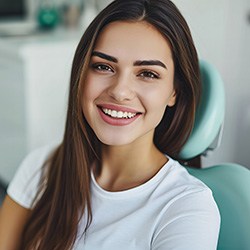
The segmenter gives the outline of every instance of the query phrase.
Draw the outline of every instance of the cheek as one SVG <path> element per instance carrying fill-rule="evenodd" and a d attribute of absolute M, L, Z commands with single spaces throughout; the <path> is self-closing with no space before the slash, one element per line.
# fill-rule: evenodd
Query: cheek
<path fill-rule="evenodd" d="M 172 98 L 174 90 L 172 88 L 164 86 L 160 86 L 159 88 L 153 88 L 148 91 L 144 91 L 144 94 L 140 97 L 145 101 L 143 101 L 147 106 L 147 108 L 151 110 L 155 110 L 156 112 L 161 110 L 165 110 L 165 109 L 169 102 Z"/>
<path fill-rule="evenodd" d="M 90 115 L 93 109 L 93 102 L 96 98 L 96 91 L 92 86 L 89 81 L 86 81 L 84 86 L 83 88 L 82 101 L 81 100 L 82 110 L 84 115 L 88 122 L 90 122 Z"/>
<path fill-rule="evenodd" d="M 156 127 L 161 121 L 164 115 L 166 109 L 168 105 L 169 101 L 172 97 L 173 89 L 164 85 L 154 89 L 152 88 L 150 92 L 144 92 L 144 97 L 142 97 L 143 102 L 145 106 L 144 106 L 147 113 L 148 114 L 144 117 L 146 118 L 150 125 Z"/>
<path fill-rule="evenodd" d="M 103 89 L 101 88 L 101 84 L 90 74 L 89 74 L 86 79 L 84 85 L 82 99 L 82 104 L 87 106 L 91 103 L 102 93 Z"/>

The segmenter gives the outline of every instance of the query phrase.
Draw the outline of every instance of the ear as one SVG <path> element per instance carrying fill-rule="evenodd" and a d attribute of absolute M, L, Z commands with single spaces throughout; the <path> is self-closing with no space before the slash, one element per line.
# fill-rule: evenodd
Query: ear
<path fill-rule="evenodd" d="M 173 91 L 172 95 L 170 96 L 168 102 L 167 106 L 171 107 L 175 105 L 176 101 L 176 91 Z"/>

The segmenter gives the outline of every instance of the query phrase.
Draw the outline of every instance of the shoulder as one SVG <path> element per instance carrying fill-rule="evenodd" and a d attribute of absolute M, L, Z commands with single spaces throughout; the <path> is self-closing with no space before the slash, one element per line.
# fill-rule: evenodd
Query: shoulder
<path fill-rule="evenodd" d="M 21 163 L 8 187 L 7 192 L 10 197 L 16 202 L 22 206 L 26 208 L 31 208 L 34 199 L 38 190 L 41 177 L 43 172 L 43 168 L 44 164 L 48 158 L 53 152 L 57 145 L 53 144 L 51 144 L 38 148 L 30 152 L 24 159 Z"/>
<path fill-rule="evenodd" d="M 218 209 L 214 199 L 212 191 L 207 185 L 197 178 L 188 173 L 185 167 L 181 165 L 176 161 L 170 158 L 169 161 L 168 171 L 166 171 L 162 183 L 159 185 L 161 186 L 159 192 L 168 199 L 168 211 L 172 210 L 176 213 L 184 214 L 192 211 L 196 213 L 199 209 L 202 212 L 210 212 L 214 213 L 217 218 L 218 214 Z"/>
<path fill-rule="evenodd" d="M 168 246 L 168 249 L 216 249 L 218 239 L 220 224 L 220 216 L 219 211 L 212 194 L 212 191 L 202 182 L 188 173 L 186 169 L 177 162 L 171 159 L 170 158 L 169 166 L 169 170 L 166 174 L 164 180 L 161 184 L 166 196 L 169 202 L 162 209 L 158 217 L 158 221 L 155 233 L 154 242 L 155 249 L 166 249 L 164 247 Z"/>
<path fill-rule="evenodd" d="M 173 160 L 173 159 L 168 157 L 168 159 L 169 159 L 167 163 L 163 168 L 163 170 L 161 174 L 161 182 L 159 185 L 159 192 L 170 193 L 172 193 L 174 199 L 176 200 L 189 194 L 194 193 L 198 193 L 203 191 L 208 193 L 212 191 L 200 180 L 188 173 L 188 172 L 185 167 L 181 165 L 178 161 Z"/>

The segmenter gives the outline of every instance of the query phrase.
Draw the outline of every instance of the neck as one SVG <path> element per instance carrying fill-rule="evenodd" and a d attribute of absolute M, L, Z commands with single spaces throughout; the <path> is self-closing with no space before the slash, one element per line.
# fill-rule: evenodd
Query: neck
<path fill-rule="evenodd" d="M 112 191 L 119 191 L 131 188 L 142 184 L 152 178 L 167 161 L 167 159 L 155 146 L 152 141 L 148 143 L 138 141 L 132 145 L 118 146 L 111 146 L 103 145 L 102 150 L 102 163 L 98 172 L 96 176 L 97 181 L 104 189 Z"/>

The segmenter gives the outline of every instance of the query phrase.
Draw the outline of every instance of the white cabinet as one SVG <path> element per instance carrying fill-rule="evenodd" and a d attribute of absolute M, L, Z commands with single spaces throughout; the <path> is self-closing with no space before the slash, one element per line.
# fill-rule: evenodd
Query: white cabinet
<path fill-rule="evenodd" d="M 63 135 L 68 96 L 68 90 L 72 60 L 80 35 L 76 33 L 71 35 L 65 32 L 61 32 L 55 36 L 50 33 L 28 38 L 4 38 L 0 39 L 0 179 L 6 182 L 10 181 L 21 161 L 27 153 L 33 149 L 46 144 L 52 141 L 60 141 Z"/>

